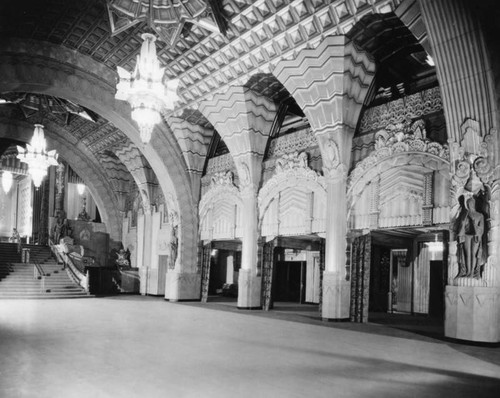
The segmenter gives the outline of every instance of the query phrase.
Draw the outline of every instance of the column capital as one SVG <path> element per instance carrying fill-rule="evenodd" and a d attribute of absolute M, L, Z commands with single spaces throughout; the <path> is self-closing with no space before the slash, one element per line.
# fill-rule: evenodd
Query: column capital
<path fill-rule="evenodd" d="M 327 182 L 337 183 L 338 182 L 342 182 L 347 183 L 348 167 L 341 163 L 336 166 L 332 167 L 323 167 L 323 172 Z"/>

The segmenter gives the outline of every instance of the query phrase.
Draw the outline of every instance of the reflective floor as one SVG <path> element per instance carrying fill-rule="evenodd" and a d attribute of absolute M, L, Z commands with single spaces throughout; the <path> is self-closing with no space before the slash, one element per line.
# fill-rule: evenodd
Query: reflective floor
<path fill-rule="evenodd" d="M 328 397 L 497 397 L 500 386 L 500 348 L 458 344 L 431 334 L 407 328 L 402 319 L 391 324 L 388 315 L 367 324 L 322 322 L 317 315 L 317 307 L 276 303 L 275 311 L 238 311 L 232 303 L 169 303 L 160 298 L 132 296 L 111 298 L 55 300 L 0 300 L 0 397 Z"/>

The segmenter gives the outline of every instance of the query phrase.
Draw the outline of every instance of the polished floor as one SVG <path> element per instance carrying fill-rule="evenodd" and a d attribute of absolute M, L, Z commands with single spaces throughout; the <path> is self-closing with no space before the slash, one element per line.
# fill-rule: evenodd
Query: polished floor
<path fill-rule="evenodd" d="M 497 397 L 500 390 L 500 348 L 458 344 L 433 334 L 432 325 L 429 330 L 388 325 L 386 318 L 363 325 L 347 323 L 325 323 L 315 318 L 314 307 L 294 308 L 278 305 L 272 313 L 257 311 L 238 311 L 225 303 L 168 303 L 160 298 L 127 296 L 110 298 L 51 300 L 0 300 L 0 398 L 29 397 L 222 397 Z"/>

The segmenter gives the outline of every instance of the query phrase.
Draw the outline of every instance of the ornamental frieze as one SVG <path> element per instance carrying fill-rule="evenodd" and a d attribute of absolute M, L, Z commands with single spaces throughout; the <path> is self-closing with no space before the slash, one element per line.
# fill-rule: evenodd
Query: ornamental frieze
<path fill-rule="evenodd" d="M 404 153 L 425 153 L 436 156 L 448 162 L 450 159 L 450 152 L 447 144 L 442 145 L 441 143 L 431 141 L 427 139 L 425 129 L 421 120 L 417 120 L 408 128 L 406 124 L 389 125 L 375 134 L 375 149 L 368 157 L 357 163 L 349 178 L 348 186 L 351 187 L 353 183 L 359 179 L 368 170 L 380 161 L 391 156 Z"/>
<path fill-rule="evenodd" d="M 280 156 L 284 154 L 298 151 L 302 151 L 308 148 L 318 146 L 317 140 L 314 134 L 310 128 L 307 128 L 302 130 L 292 133 L 273 139 L 270 144 L 269 151 L 267 156 L 268 158 L 278 156 Z"/>
<path fill-rule="evenodd" d="M 384 128 L 389 124 L 397 125 L 408 120 L 412 120 L 437 111 L 442 111 L 443 107 L 439 87 L 435 87 L 430 89 L 419 92 L 388 103 L 370 108 L 365 111 L 362 118 L 359 130 L 360 133 L 372 131 Z"/>
<path fill-rule="evenodd" d="M 272 191 L 283 184 L 285 184 L 294 178 L 313 182 L 320 185 L 322 188 L 326 189 L 325 177 L 322 176 L 308 166 L 307 152 L 294 152 L 289 154 L 285 154 L 276 161 L 276 168 L 275 173 L 272 178 L 269 179 L 259 192 L 259 200 L 265 197 Z"/>

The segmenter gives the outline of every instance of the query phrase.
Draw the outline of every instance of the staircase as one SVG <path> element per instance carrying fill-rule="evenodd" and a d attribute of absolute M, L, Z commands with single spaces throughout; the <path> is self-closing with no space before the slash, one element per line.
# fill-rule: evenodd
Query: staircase
<path fill-rule="evenodd" d="M 21 254 L 17 254 L 17 245 L 10 243 L 0 243 L 0 299 L 76 298 L 91 297 L 82 287 L 74 283 L 68 275 L 66 270 L 52 258 L 50 248 L 44 246 L 32 245 L 23 245 L 23 248 L 30 249 L 30 263 L 21 263 Z M 34 262 L 37 262 L 43 269 L 44 276 L 34 277 L 35 273 L 35 267 Z"/>

